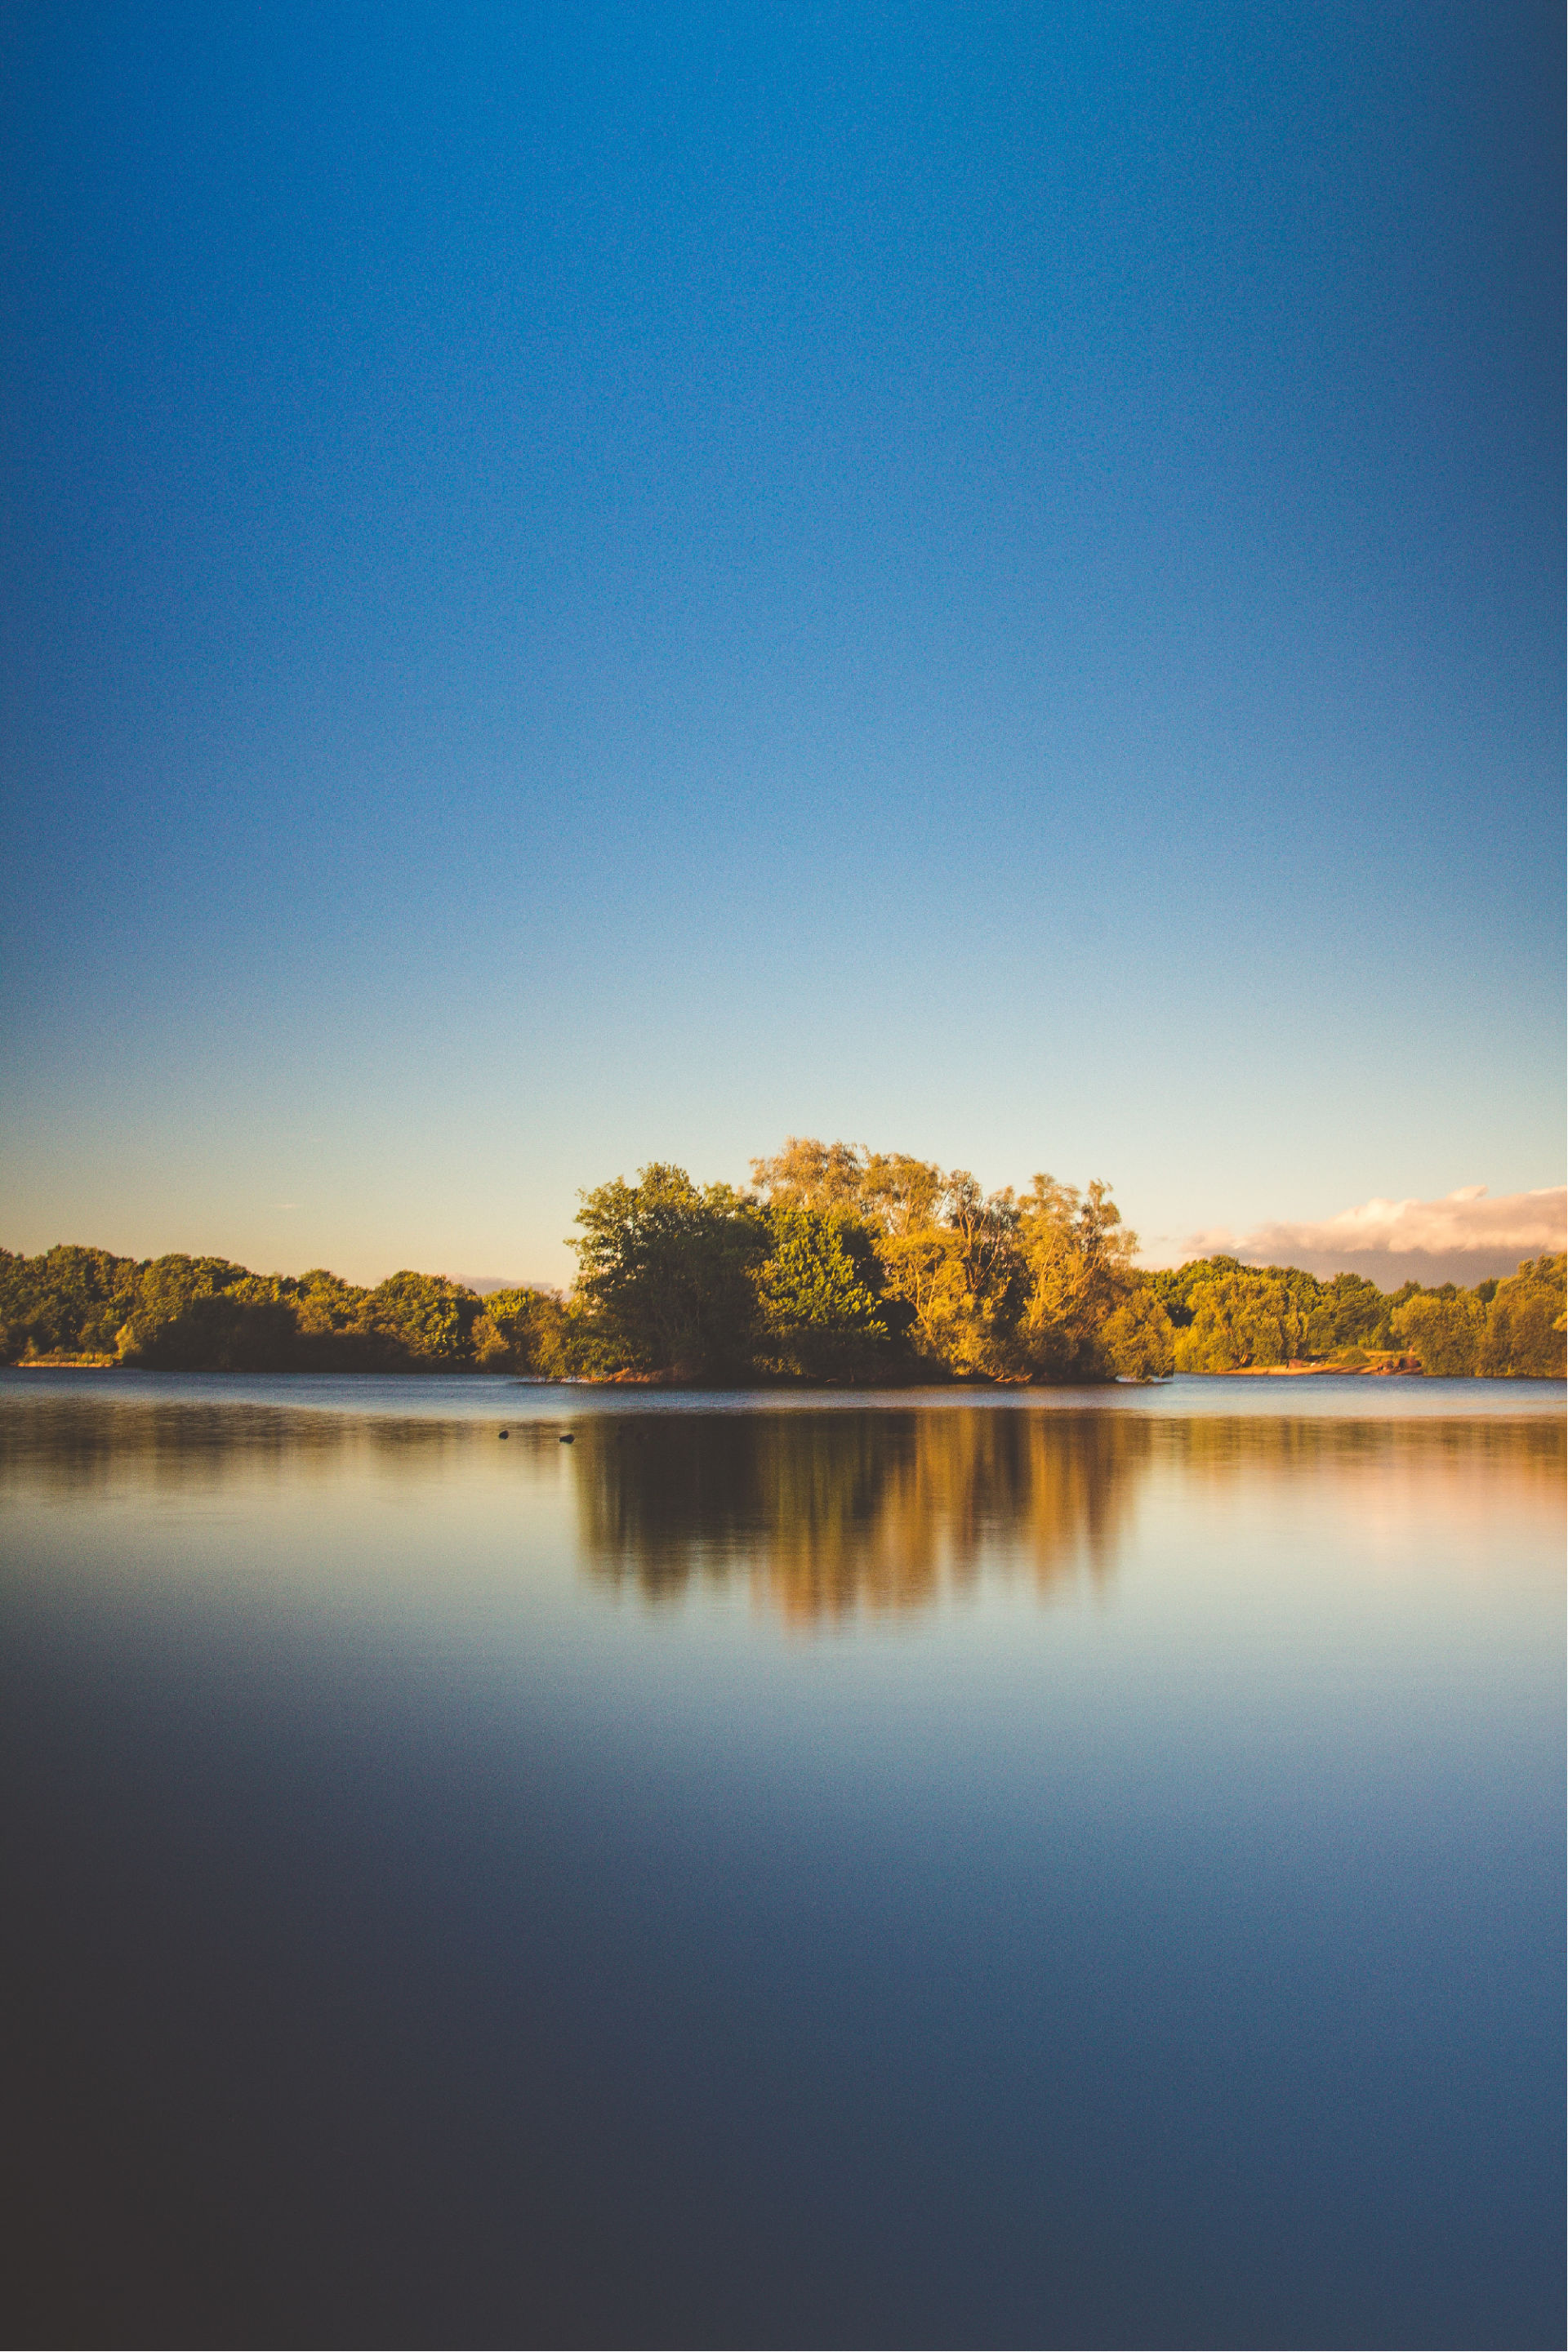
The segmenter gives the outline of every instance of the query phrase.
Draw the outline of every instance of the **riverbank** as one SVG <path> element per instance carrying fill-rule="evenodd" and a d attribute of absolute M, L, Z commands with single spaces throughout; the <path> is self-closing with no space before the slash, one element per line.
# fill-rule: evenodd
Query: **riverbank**
<path fill-rule="evenodd" d="M 1328 1361 L 1295 1361 L 1288 1364 L 1240 1366 L 1226 1373 L 1201 1373 L 1193 1376 L 1207 1378 L 1239 1377 L 1289 1378 L 1310 1377 L 1424 1377 L 1424 1369 L 1417 1360 L 1406 1359 L 1398 1360 L 1353 1364 Z"/>

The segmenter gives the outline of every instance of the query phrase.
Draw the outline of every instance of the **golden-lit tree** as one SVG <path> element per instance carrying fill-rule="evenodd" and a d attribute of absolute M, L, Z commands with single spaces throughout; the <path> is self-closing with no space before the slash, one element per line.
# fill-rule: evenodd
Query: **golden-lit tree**
<path fill-rule="evenodd" d="M 1107 1184 L 1097 1180 L 1084 1192 L 1038 1173 L 1018 1204 L 1018 1237 L 1027 1286 L 1018 1339 L 1023 1359 L 1037 1378 L 1102 1380 L 1113 1370 L 1103 1334 L 1106 1325 L 1136 1287 L 1137 1235 L 1123 1225 Z"/>

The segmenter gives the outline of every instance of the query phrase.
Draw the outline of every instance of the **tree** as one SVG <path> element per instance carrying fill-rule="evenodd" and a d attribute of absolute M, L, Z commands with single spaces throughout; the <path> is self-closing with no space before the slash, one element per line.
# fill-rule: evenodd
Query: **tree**
<path fill-rule="evenodd" d="M 1016 1241 L 1017 1213 L 1012 1192 L 985 1196 L 968 1171 L 950 1174 L 900 1154 L 869 1162 L 868 1193 L 881 1223 L 877 1243 L 888 1292 L 909 1310 L 910 1339 L 920 1354 L 960 1376 L 1007 1377 L 1015 1370 L 1013 1339 L 1022 1286 Z"/>
<path fill-rule="evenodd" d="M 1197 1289 L 1208 1283 L 1243 1275 L 1246 1271 L 1236 1257 L 1221 1255 L 1205 1259 L 1188 1261 L 1179 1267 L 1157 1269 L 1146 1277 L 1164 1307 L 1174 1330 L 1188 1328 L 1194 1318 L 1193 1298 Z"/>
<path fill-rule="evenodd" d="M 861 1184 L 861 1203 L 879 1231 L 892 1239 L 940 1227 L 949 1182 L 938 1166 L 903 1153 L 865 1155 Z"/>
<path fill-rule="evenodd" d="M 228 1261 L 172 1254 L 139 1268 L 130 1313 L 115 1337 L 122 1362 L 152 1369 L 239 1370 L 270 1368 L 265 1360 L 279 1349 L 281 1336 L 276 1326 L 263 1327 L 258 1342 L 247 1334 L 243 1303 L 231 1294 L 248 1278 L 247 1270 Z"/>
<path fill-rule="evenodd" d="M 978 1317 L 996 1326 L 1015 1320 L 1023 1296 L 1022 1267 L 1017 1245 L 1020 1214 L 1012 1187 L 985 1195 L 970 1171 L 956 1169 L 946 1178 L 943 1222 L 953 1236 L 955 1255 L 965 1292 Z"/>
<path fill-rule="evenodd" d="M 1300 1268 L 1248 1265 L 1222 1255 L 1144 1275 L 1105 1184 L 1080 1192 L 1041 1174 L 1023 1199 L 911 1155 L 792 1136 L 778 1154 L 752 1163 L 763 1199 L 721 1185 L 697 1188 L 683 1170 L 658 1163 L 583 1196 L 578 1280 L 569 1298 L 523 1287 L 481 1299 L 460 1285 L 405 1269 L 370 1291 L 317 1267 L 298 1277 L 257 1274 L 226 1259 L 174 1255 L 141 1262 L 68 1244 L 30 1258 L 0 1249 L 0 1362 L 119 1355 L 123 1363 L 169 1370 L 364 1370 L 501 1369 L 544 1378 L 577 1373 L 731 1381 L 755 1374 L 851 1381 L 899 1375 L 1082 1381 L 1270 1367 L 1311 1359 L 1361 1364 L 1367 1351 L 1409 1347 L 1430 1373 L 1563 1379 L 1568 1327 L 1563 1252 L 1523 1263 L 1509 1279 L 1426 1291 L 1412 1280 L 1389 1296 L 1351 1273 L 1326 1283 Z"/>
<path fill-rule="evenodd" d="M 34 1260 L 0 1249 L 0 1360 L 12 1361 L 20 1357 L 113 1353 L 116 1333 L 130 1314 L 136 1297 L 137 1263 L 100 1249 L 59 1244 Z"/>
<path fill-rule="evenodd" d="M 493 1292 L 484 1302 L 483 1311 L 473 1327 L 472 1340 L 475 1361 L 482 1370 L 512 1371 L 527 1377 L 552 1378 L 565 1370 L 566 1319 L 563 1303 L 555 1293 L 527 1287 Z"/>
<path fill-rule="evenodd" d="M 364 1320 L 392 1359 L 426 1369 L 454 1369 L 471 1362 L 470 1336 L 484 1308 L 476 1293 L 440 1277 L 405 1269 L 389 1277 L 370 1293 L 364 1304 Z"/>
<path fill-rule="evenodd" d="M 1141 1381 L 1163 1378 L 1173 1369 L 1173 1334 L 1170 1318 L 1161 1299 L 1148 1283 L 1141 1282 L 1108 1317 L 1100 1331 L 1100 1342 L 1116 1374 Z"/>
<path fill-rule="evenodd" d="M 771 1202 L 791 1203 L 828 1214 L 857 1210 L 861 1206 L 866 1153 L 839 1140 L 830 1144 L 790 1136 L 779 1154 L 750 1162 L 753 1185 Z"/>
<path fill-rule="evenodd" d="M 301 1369 L 320 1371 L 385 1369 L 402 1362 L 401 1353 L 391 1353 L 385 1334 L 375 1331 L 367 1318 L 371 1291 L 346 1283 L 324 1268 L 312 1268 L 289 1286 L 296 1324 L 293 1361 Z"/>
<path fill-rule="evenodd" d="M 1247 1285 L 1236 1277 L 1227 1276 L 1197 1286 L 1186 1301 L 1190 1320 L 1176 1333 L 1173 1343 L 1173 1367 L 1178 1371 L 1187 1373 L 1226 1372 L 1243 1368 L 1251 1361 L 1249 1339 L 1247 1329 Z"/>
<path fill-rule="evenodd" d="M 1460 1294 L 1450 1284 L 1442 1291 L 1415 1295 L 1394 1310 L 1392 1319 L 1396 1336 L 1418 1355 L 1423 1371 L 1429 1376 L 1469 1376 L 1476 1371 L 1478 1349 L 1487 1324 L 1487 1309 L 1471 1296 Z"/>
<path fill-rule="evenodd" d="M 579 1324 L 589 1363 L 596 1370 L 659 1378 L 728 1380 L 740 1376 L 751 1363 L 757 1312 L 753 1275 L 769 1250 L 771 1233 L 760 1204 L 720 1183 L 699 1190 L 683 1169 L 654 1162 L 641 1170 L 636 1186 L 619 1179 L 580 1195 L 582 1235 L 570 1243 L 577 1254 Z"/>
<path fill-rule="evenodd" d="M 763 1369 L 815 1381 L 849 1380 L 868 1375 L 886 1356 L 889 1331 L 879 1310 L 880 1271 L 868 1235 L 854 1218 L 823 1213 L 785 1199 L 770 1205 L 766 1215 L 773 1246 L 755 1274 L 759 1315 L 759 1360 Z"/>
<path fill-rule="evenodd" d="M 874 1153 L 866 1148 L 791 1137 L 778 1156 L 752 1162 L 753 1177 L 771 1204 L 789 1203 L 857 1223 L 875 1253 L 879 1312 L 894 1346 L 903 1342 L 931 1364 L 963 1375 L 1005 1376 L 1013 1370 L 1012 1335 L 1021 1294 L 1015 1235 L 1018 1212 L 1011 1190 L 987 1195 L 968 1171 L 950 1172 L 906 1153 Z"/>
<path fill-rule="evenodd" d="M 1363 1349 L 1375 1344 L 1389 1311 L 1386 1298 L 1373 1282 L 1352 1273 L 1342 1273 L 1320 1287 L 1322 1309 L 1327 1318 L 1326 1330 L 1313 1318 L 1312 1344 L 1325 1354 L 1354 1346 Z"/>
<path fill-rule="evenodd" d="M 1515 1276 L 1499 1284 L 1486 1316 L 1486 1328 L 1478 1350 L 1478 1370 L 1514 1377 L 1563 1378 L 1568 1322 L 1565 1278 L 1568 1258 L 1559 1253 L 1521 1264 Z"/>
<path fill-rule="evenodd" d="M 1191 1323 L 1176 1334 L 1173 1345 L 1173 1365 L 1178 1371 L 1216 1373 L 1246 1369 L 1282 1366 L 1295 1360 L 1305 1344 L 1306 1315 L 1277 1269 L 1240 1269 L 1196 1286 L 1190 1297 Z"/>
<path fill-rule="evenodd" d="M 1037 1173 L 1030 1192 L 1018 1203 L 1018 1239 L 1028 1286 L 1018 1336 L 1024 1358 L 1035 1376 L 1051 1381 L 1103 1380 L 1111 1374 L 1111 1360 L 1103 1338 L 1103 1328 L 1134 1287 L 1137 1235 L 1124 1227 L 1107 1185 L 1096 1180 L 1083 1194 L 1047 1175 Z"/>

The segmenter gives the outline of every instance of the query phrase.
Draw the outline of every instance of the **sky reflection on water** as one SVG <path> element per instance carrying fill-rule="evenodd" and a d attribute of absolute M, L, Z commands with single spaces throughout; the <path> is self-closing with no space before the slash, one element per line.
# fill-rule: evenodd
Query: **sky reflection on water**
<path fill-rule="evenodd" d="M 18 2073 L 24 2088 L 26 2332 L 36 2341 L 1528 2344 L 1561 2336 L 1562 1390 L 1436 1415 L 1431 1388 L 1371 1413 L 1069 1405 L 673 1403 L 394 1381 L 363 1412 L 273 1383 L 144 1385 L 132 1399 L 27 1374 L 0 1387 Z"/>

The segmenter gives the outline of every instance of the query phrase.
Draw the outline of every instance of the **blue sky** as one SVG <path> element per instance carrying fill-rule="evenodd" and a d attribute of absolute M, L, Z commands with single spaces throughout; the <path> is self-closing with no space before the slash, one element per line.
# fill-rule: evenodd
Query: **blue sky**
<path fill-rule="evenodd" d="M 8 19 L 6 68 L 5 1153 L 0 1238 L 213 1250 L 264 1266 L 562 1276 L 575 1189 L 659 1157 L 733 1180 L 790 1132 L 841 1135 L 970 1166 L 988 1182 L 1102 1175 L 1150 1239 L 1331 1217 L 1363 1201 L 1563 1181 L 1561 12 L 1542 5 L 599 7 L 38 7 Z"/>

